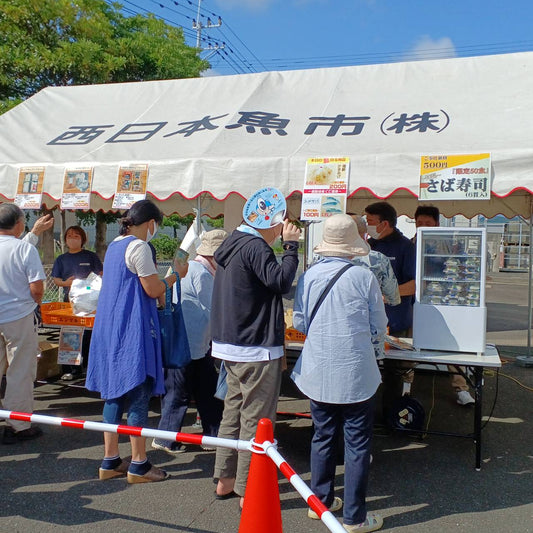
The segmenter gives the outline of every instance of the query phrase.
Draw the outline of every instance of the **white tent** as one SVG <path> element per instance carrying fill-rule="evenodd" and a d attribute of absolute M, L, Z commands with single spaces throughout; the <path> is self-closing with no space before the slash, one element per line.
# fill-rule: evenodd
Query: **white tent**
<path fill-rule="evenodd" d="M 47 88 L 0 117 L 0 200 L 12 200 L 15 196 L 18 172 L 20 166 L 45 166 L 43 202 L 50 207 L 60 202 L 65 167 L 79 162 L 95 168 L 91 209 L 110 209 L 120 164 L 145 163 L 149 165 L 148 192 L 166 212 L 190 212 L 196 197 L 202 198 L 202 211 L 214 215 L 225 212 L 221 200 L 237 197 L 234 207 L 258 187 L 272 184 L 290 196 L 289 204 L 293 215 L 298 215 L 306 161 L 310 157 L 342 156 L 351 158 L 348 208 L 359 211 L 376 198 L 389 198 L 401 214 L 412 214 L 418 202 L 420 155 L 492 153 L 492 199 L 483 201 L 440 201 L 442 214 L 530 216 L 533 180 L 533 53 L 512 54 L 417 62 L 149 82 Z"/>

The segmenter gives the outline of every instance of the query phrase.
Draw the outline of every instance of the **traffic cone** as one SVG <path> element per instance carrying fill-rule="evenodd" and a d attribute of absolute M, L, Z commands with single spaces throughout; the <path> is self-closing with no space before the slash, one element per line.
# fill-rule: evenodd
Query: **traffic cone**
<path fill-rule="evenodd" d="M 245 494 L 243 507 L 239 529 L 239 533 L 282 533 L 282 523 L 278 481 L 277 468 L 274 462 L 265 454 L 251 452 L 252 456 Z M 255 438 L 255 442 L 260 444 L 266 441 L 274 442 L 272 420 L 264 418 L 259 421 Z"/>

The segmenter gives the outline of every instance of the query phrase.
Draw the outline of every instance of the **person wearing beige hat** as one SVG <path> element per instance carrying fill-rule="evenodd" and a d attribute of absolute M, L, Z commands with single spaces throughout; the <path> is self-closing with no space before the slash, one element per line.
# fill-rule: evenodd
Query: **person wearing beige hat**
<path fill-rule="evenodd" d="M 376 392 L 381 381 L 373 344 L 380 341 L 386 331 L 387 320 L 381 292 L 376 278 L 370 270 L 352 263 L 352 258 L 369 255 L 370 247 L 359 235 L 355 223 L 349 215 L 339 214 L 326 219 L 323 230 L 323 240 L 313 251 L 323 257 L 311 266 L 298 280 L 294 303 L 293 326 L 307 336 L 301 354 L 290 377 L 310 400 L 314 431 L 311 446 L 311 488 L 326 507 L 333 511 L 343 509 L 344 528 L 348 531 L 367 532 L 378 530 L 384 522 L 378 514 L 367 513 L 365 500 L 368 480 Z M 344 432 L 345 458 L 344 500 L 334 495 L 337 437 L 341 428 Z M 309 508 L 308 517 L 318 520 L 318 515 Z"/>
<path fill-rule="evenodd" d="M 166 392 L 161 401 L 161 418 L 158 429 L 180 432 L 191 397 L 194 397 L 201 420 L 204 435 L 217 436 L 223 409 L 223 402 L 214 397 L 218 377 L 211 355 L 211 334 L 210 330 L 211 312 L 211 303 L 214 279 L 217 265 L 212 256 L 228 235 L 224 230 L 216 229 L 203 233 L 200 238 L 201 243 L 197 250 L 197 255 L 189 264 L 188 272 L 181 284 L 181 299 L 183 313 L 192 360 L 185 368 L 165 369 L 165 384 Z M 160 439 L 153 439 L 152 448 L 163 450 L 170 454 L 176 454 L 185 450 L 184 446 L 174 441 L 167 441 Z"/>

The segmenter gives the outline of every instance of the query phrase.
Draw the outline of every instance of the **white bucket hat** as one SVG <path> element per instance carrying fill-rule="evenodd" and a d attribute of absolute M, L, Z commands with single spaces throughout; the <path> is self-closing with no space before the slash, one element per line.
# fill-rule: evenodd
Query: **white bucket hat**
<path fill-rule="evenodd" d="M 324 223 L 322 242 L 314 248 L 314 252 L 323 256 L 347 257 L 368 255 L 370 251 L 370 247 L 359 235 L 356 224 L 350 216 L 345 214 L 337 214 L 326 219 Z"/>
<path fill-rule="evenodd" d="M 201 243 L 197 250 L 197 254 L 205 256 L 213 256 L 215 252 L 222 243 L 227 236 L 229 236 L 227 232 L 221 229 L 216 229 L 203 233 L 200 237 Z"/>

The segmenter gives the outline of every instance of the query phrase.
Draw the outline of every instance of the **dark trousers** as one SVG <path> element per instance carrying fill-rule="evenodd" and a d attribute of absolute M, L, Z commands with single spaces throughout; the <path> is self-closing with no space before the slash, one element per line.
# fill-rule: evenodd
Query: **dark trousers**
<path fill-rule="evenodd" d="M 311 401 L 311 413 L 314 426 L 314 433 L 311 445 L 311 489 L 328 508 L 333 503 L 338 432 L 344 430 L 345 471 L 344 480 L 344 508 L 343 513 L 344 523 L 352 525 L 364 522 L 366 518 L 366 494 L 369 470 L 375 401 L 375 396 L 363 402 L 351 404 L 330 404 Z"/>
<path fill-rule="evenodd" d="M 202 421 L 203 435 L 217 436 L 223 409 L 223 402 L 214 397 L 218 376 L 210 353 L 201 359 L 193 360 L 185 368 L 173 369 L 165 369 L 165 386 L 166 392 L 161 401 L 161 418 L 158 429 L 172 431 L 181 431 L 184 418 L 192 396 L 195 400 Z M 156 442 L 169 446 L 173 443 L 159 438 Z"/>

